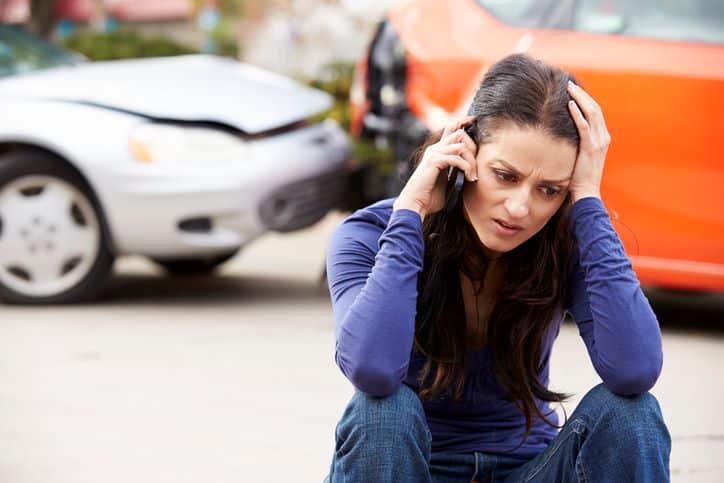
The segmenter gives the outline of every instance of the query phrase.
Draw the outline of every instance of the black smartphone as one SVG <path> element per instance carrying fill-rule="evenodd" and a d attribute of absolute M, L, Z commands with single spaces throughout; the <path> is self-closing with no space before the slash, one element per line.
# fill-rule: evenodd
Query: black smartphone
<path fill-rule="evenodd" d="M 445 210 L 447 213 L 452 212 L 458 202 L 459 197 L 465 182 L 465 173 L 458 168 L 452 166 L 448 169 L 446 193 Z M 476 142 L 475 137 L 476 123 L 474 120 L 463 129 L 473 141 Z"/>

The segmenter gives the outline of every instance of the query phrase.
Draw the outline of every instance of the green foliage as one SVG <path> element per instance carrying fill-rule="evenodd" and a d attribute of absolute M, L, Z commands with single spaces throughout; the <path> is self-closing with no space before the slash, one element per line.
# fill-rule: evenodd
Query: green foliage
<path fill-rule="evenodd" d="M 335 62 L 324 66 L 321 70 L 317 78 L 311 81 L 310 84 L 315 87 L 324 90 L 332 95 L 339 100 L 347 100 L 353 82 L 355 65 L 354 64 L 342 62 Z"/>
<path fill-rule="evenodd" d="M 81 32 L 66 39 L 62 42 L 64 47 L 82 54 L 92 60 L 107 60 L 149 57 L 159 57 L 199 53 L 197 51 L 186 46 L 177 43 L 167 37 L 159 36 L 149 37 L 143 36 L 130 29 L 123 29 L 113 33 Z"/>
<path fill-rule="evenodd" d="M 219 3 L 219 8 L 223 15 L 228 16 L 238 16 L 242 14 L 244 10 L 244 8 L 248 2 L 241 0 L 221 0 Z"/>
<path fill-rule="evenodd" d="M 333 97 L 334 101 L 333 107 L 328 112 L 323 114 L 320 118 L 331 118 L 338 122 L 345 130 L 349 130 L 350 120 L 349 95 L 352 83 L 354 72 L 354 65 L 340 62 L 326 65 L 322 68 L 318 77 L 308 82 L 310 86 L 324 91 L 328 93 Z"/>
<path fill-rule="evenodd" d="M 349 94 L 353 82 L 355 66 L 351 63 L 338 62 L 329 64 L 322 68 L 317 78 L 309 81 L 309 85 L 329 93 L 334 99 L 333 108 L 317 117 L 320 119 L 330 118 L 339 123 L 348 132 L 350 128 L 350 117 Z M 388 174 L 394 170 L 394 156 L 390 149 L 379 149 L 371 141 L 359 139 L 352 139 L 355 160 L 362 165 L 372 165 L 379 173 Z"/>
<path fill-rule="evenodd" d="M 216 52 L 218 55 L 235 58 L 239 58 L 239 42 L 235 31 L 236 19 L 227 17 L 222 17 L 222 19 L 217 27 L 212 33 L 213 40 L 216 44 L 217 51 Z"/>
<path fill-rule="evenodd" d="M 223 16 L 238 16 L 242 14 L 246 5 L 249 2 L 246 0 L 219 0 L 219 10 Z M 204 0 L 193 0 L 194 11 L 198 12 L 204 5 Z"/>
<path fill-rule="evenodd" d="M 353 155 L 355 160 L 361 165 L 368 165 L 372 167 L 377 174 L 386 176 L 394 174 L 396 163 L 392 150 L 388 148 L 377 148 L 374 143 L 368 140 L 357 139 L 353 139 Z"/>
<path fill-rule="evenodd" d="M 393 151 L 388 148 L 379 148 L 370 140 L 351 137 L 352 149 L 352 155 L 356 168 L 350 178 L 349 188 L 347 192 L 344 207 L 348 210 L 354 210 L 389 195 L 387 188 L 389 183 L 396 175 L 396 162 Z M 349 63 L 333 63 L 324 67 L 315 80 L 307 81 L 309 85 L 329 93 L 333 98 L 333 105 L 330 110 L 317 116 L 313 120 L 333 119 L 348 132 L 350 128 L 350 110 L 349 97 L 354 75 L 354 65 Z"/>

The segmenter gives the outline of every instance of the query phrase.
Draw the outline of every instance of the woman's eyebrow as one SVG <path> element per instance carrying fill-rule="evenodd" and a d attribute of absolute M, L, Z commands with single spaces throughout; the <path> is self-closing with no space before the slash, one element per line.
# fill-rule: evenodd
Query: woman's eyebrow
<path fill-rule="evenodd" d="M 521 177 L 525 177 L 523 174 L 507 162 L 501 159 L 496 159 L 495 161 L 501 164 L 511 171 L 516 175 Z M 541 182 L 544 184 L 560 184 L 570 180 L 572 178 L 569 176 L 559 180 L 542 180 Z"/>

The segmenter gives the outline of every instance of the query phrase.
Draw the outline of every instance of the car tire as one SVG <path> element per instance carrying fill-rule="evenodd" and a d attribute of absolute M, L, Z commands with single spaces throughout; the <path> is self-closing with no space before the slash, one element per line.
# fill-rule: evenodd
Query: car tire
<path fill-rule="evenodd" d="M 114 260 L 103 215 L 96 198 L 85 180 L 62 160 L 44 151 L 26 150 L 0 155 L 0 301 L 16 304 L 60 304 L 87 301 L 95 297 L 109 276 Z"/>
<path fill-rule="evenodd" d="M 222 264 L 234 257 L 238 253 L 238 249 L 234 251 L 224 254 L 206 258 L 180 259 L 171 259 L 165 260 L 155 259 L 154 261 L 163 267 L 170 275 L 177 276 L 206 275 L 211 273 Z"/>

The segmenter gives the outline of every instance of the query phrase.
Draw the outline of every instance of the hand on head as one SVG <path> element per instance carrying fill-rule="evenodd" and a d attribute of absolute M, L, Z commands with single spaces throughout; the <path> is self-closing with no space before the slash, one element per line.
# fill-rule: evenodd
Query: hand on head
<path fill-rule="evenodd" d="M 602 110 L 595 100 L 579 86 L 569 81 L 568 91 L 573 99 L 568 103 L 568 107 L 575 122 L 580 136 L 580 146 L 569 188 L 572 202 L 585 197 L 600 197 L 600 188 L 605 160 L 611 138 L 604 121 Z"/>

